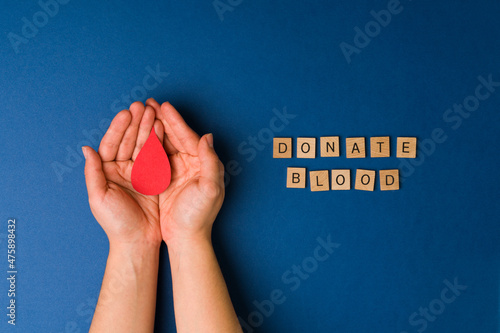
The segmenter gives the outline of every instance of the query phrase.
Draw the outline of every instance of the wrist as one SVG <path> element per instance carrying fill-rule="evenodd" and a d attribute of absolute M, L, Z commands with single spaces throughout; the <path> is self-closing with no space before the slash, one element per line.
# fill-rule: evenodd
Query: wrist
<path fill-rule="evenodd" d="M 134 242 L 132 243 L 128 242 L 124 242 L 114 241 L 110 240 L 109 245 L 109 251 L 110 255 L 114 255 L 118 254 L 122 256 L 131 257 L 140 257 L 142 258 L 149 255 L 159 255 L 159 251 L 161 242 Z"/>
<path fill-rule="evenodd" d="M 212 248 L 211 233 L 201 233 L 199 234 L 193 234 L 188 236 L 178 237 L 172 237 L 166 241 L 167 247 L 169 254 L 174 254 L 178 255 L 199 250 L 203 250 L 208 248 Z"/>

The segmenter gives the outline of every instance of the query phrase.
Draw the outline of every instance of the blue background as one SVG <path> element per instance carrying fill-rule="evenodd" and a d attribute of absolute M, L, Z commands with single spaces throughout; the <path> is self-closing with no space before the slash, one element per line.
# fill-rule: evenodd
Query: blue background
<path fill-rule="evenodd" d="M 147 95 L 161 101 L 170 101 L 198 133 L 214 132 L 216 150 L 227 167 L 231 160 L 226 199 L 214 229 L 214 244 L 238 314 L 257 332 L 486 332 L 499 332 L 499 153 L 500 88 L 456 128 L 442 118 L 447 110 L 475 93 L 479 75 L 500 82 L 500 1 L 401 1 L 402 11 L 348 62 L 339 45 L 343 42 L 353 45 L 356 27 L 364 28 L 373 18 L 369 11 L 387 9 L 388 1 L 231 1 L 230 9 L 219 16 L 211 1 L 74 1 L 59 6 L 58 13 L 15 51 L 9 39 L 9 32 L 22 36 L 23 16 L 30 22 L 41 8 L 36 2 L 2 1 L 0 50 L 0 131 L 1 147 L 0 208 L 1 276 L 7 275 L 6 240 L 8 217 L 17 219 L 17 327 L 7 325 L 7 280 L 0 283 L 1 332 L 87 332 L 100 288 L 108 250 L 107 238 L 89 210 L 80 150 L 90 132 L 96 142 L 118 110 L 127 108 L 127 95 L 145 100 L 140 91 L 148 67 L 167 73 Z M 273 159 L 268 129 L 277 109 L 297 116 L 273 136 L 312 136 L 339 135 L 343 144 L 346 137 L 390 135 L 393 145 L 391 158 L 374 159 L 318 158 L 311 160 Z M 308 189 L 285 189 L 287 166 L 306 167 L 310 170 L 339 168 L 400 169 L 404 177 L 400 191 L 374 192 L 355 191 L 312 192 Z M 175 332 L 169 264 L 166 248 L 162 247 L 156 326 L 158 332 Z M 328 238 L 339 245 L 326 261 L 320 262 L 294 291 L 283 275 L 312 256 L 319 237 Z M 437 128 L 442 128 L 447 140 L 423 151 L 409 164 L 395 157 L 396 136 L 416 136 L 421 144 Z M 410 324 L 409 316 L 439 299 L 446 281 L 455 281 L 468 288 L 431 321 Z M 268 316 L 258 316 L 256 304 L 268 299 L 276 288 L 287 298 Z M 256 137 L 260 148 L 250 148 L 251 137 Z"/>

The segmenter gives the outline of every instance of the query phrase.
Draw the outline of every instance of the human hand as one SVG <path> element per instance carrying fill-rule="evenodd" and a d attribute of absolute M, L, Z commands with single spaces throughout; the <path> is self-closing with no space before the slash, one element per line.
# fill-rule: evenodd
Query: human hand
<path fill-rule="evenodd" d="M 163 141 L 164 131 L 161 120 L 155 120 L 155 110 L 151 107 L 145 106 L 140 102 L 135 102 L 130 106 L 130 110 L 124 110 L 116 115 L 101 142 L 97 154 L 91 147 L 82 147 L 86 159 L 85 168 L 85 175 L 91 211 L 107 235 L 111 246 L 145 244 L 157 247 L 161 244 L 160 216 L 158 208 L 159 196 L 149 196 L 141 194 L 134 190 L 131 183 L 131 173 L 134 161 L 149 135 L 153 126 L 161 142 Z"/>
<path fill-rule="evenodd" d="M 200 138 L 185 122 L 181 116 L 170 103 L 166 102 L 160 106 L 153 98 L 146 100 L 146 105 L 154 109 L 157 118 L 163 126 L 165 133 L 163 144 L 170 161 L 172 173 L 170 186 L 164 192 L 159 195 L 159 203 L 161 234 L 167 245 L 175 245 L 181 242 L 199 239 L 210 240 L 212 225 L 221 207 L 224 197 L 224 168 L 213 148 L 213 134 L 207 134 Z"/>

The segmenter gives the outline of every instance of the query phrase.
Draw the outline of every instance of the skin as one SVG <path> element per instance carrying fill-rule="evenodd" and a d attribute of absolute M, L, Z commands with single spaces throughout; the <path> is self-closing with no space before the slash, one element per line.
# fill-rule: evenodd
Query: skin
<path fill-rule="evenodd" d="M 166 242 L 171 264 L 175 317 L 178 332 L 242 332 L 233 307 L 211 243 L 211 229 L 224 198 L 223 166 L 213 148 L 213 137 L 210 133 L 200 138 L 184 121 L 178 112 L 167 102 L 160 106 L 154 99 L 148 99 L 145 106 L 139 102 L 133 103 L 128 110 L 121 111 L 114 119 L 101 142 L 98 154 L 90 147 L 82 147 L 86 160 L 85 173 L 90 205 L 93 214 L 108 236 L 110 249 L 100 294 L 90 332 L 153 332 L 155 311 L 159 255 L 159 248 L 162 240 Z M 146 196 L 135 191 L 130 182 L 133 163 L 149 134 L 153 126 L 169 157 L 172 171 L 171 185 L 158 196 Z"/>

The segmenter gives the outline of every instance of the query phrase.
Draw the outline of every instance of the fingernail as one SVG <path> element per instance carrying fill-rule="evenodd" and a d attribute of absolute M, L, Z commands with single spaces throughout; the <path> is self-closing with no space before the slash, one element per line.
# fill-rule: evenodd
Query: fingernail
<path fill-rule="evenodd" d="M 86 146 L 82 146 L 82 151 L 85 159 L 87 159 L 87 151 L 85 147 Z"/>
<path fill-rule="evenodd" d="M 212 148 L 213 148 L 213 134 L 211 133 L 209 133 L 206 138 L 207 138 L 208 145 Z"/>

